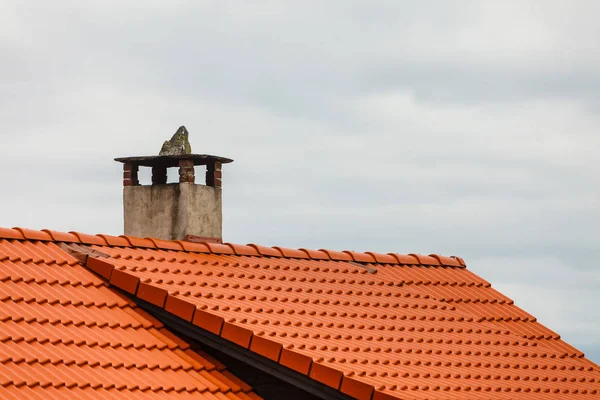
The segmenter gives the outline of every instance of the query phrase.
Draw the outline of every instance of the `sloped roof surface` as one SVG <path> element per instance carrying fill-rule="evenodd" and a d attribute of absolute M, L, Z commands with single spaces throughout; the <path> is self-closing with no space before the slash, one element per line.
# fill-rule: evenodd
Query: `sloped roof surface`
<path fill-rule="evenodd" d="M 0 239 L 0 399 L 97 398 L 152 399 L 156 398 L 233 399 L 254 399 L 259 398 L 249 388 L 208 356 L 191 350 L 187 344 L 163 327 L 161 323 L 111 288 L 100 278 L 88 270 L 50 241 Z M 15 236 L 0 230 L 0 237 Z"/>
<path fill-rule="evenodd" d="M 36 240 L 71 241 L 85 243 L 110 256 L 102 259 L 88 258 L 87 266 L 116 286 L 197 326 L 350 395 L 363 399 L 561 399 L 598 397 L 600 373 L 597 366 L 490 286 L 487 282 L 466 269 L 462 259 L 432 256 L 301 250 L 207 243 L 169 242 L 153 239 L 7 230 L 4 235 L 22 236 L 38 247 Z"/>

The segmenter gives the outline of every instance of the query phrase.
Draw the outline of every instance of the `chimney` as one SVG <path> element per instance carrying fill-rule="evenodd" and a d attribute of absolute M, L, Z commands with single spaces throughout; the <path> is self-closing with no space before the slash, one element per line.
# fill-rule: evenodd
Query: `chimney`
<path fill-rule="evenodd" d="M 124 168 L 123 179 L 124 235 L 157 238 L 167 240 L 199 239 L 222 242 L 222 179 L 221 165 L 234 161 L 227 158 L 202 154 L 177 154 L 185 151 L 164 150 L 170 141 L 166 141 L 159 156 L 122 157 L 114 160 L 123 163 Z M 138 178 L 139 167 L 147 167 L 152 169 L 152 181 L 150 185 L 140 185 Z M 195 183 L 195 175 L 194 166 L 206 166 L 206 181 L 204 185 Z M 179 183 L 167 183 L 167 168 L 179 167 Z M 183 129 L 188 152 L 191 153 L 185 128 L 181 127 L 178 133 Z M 171 143 L 176 138 L 174 134 Z"/>

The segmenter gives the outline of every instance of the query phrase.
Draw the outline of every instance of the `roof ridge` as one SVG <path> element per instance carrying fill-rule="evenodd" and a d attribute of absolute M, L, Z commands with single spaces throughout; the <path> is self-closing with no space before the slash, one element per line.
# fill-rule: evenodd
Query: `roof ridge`
<path fill-rule="evenodd" d="M 0 239 L 27 240 L 74 243 L 103 246 L 149 248 L 200 253 L 247 256 L 285 258 L 292 259 L 302 259 L 342 261 L 350 261 L 358 263 L 375 264 L 455 267 L 460 268 L 466 268 L 466 263 L 461 257 L 455 256 L 448 257 L 435 254 L 423 255 L 414 253 L 404 254 L 395 253 L 359 252 L 347 250 L 339 251 L 324 249 L 314 250 L 302 248 L 298 249 L 291 249 L 278 246 L 269 247 L 253 244 L 244 245 L 229 243 L 191 242 L 178 240 L 170 241 L 153 238 L 142 238 L 124 235 L 116 236 L 104 234 L 91 235 L 74 231 L 62 232 L 46 229 L 40 231 L 20 227 L 6 228 L 0 227 Z"/>

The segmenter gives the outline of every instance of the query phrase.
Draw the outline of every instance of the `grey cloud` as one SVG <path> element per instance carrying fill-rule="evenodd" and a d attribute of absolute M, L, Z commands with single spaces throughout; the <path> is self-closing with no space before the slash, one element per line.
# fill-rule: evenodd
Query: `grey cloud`
<path fill-rule="evenodd" d="M 324 119 L 342 115 L 335 102 L 336 96 L 357 96 L 390 89 L 408 90 L 425 101 L 465 103 L 554 96 L 571 98 L 584 96 L 593 102 L 597 101 L 599 59 L 589 52 L 594 35 L 581 34 L 576 27 L 559 25 L 559 40 L 571 47 L 561 49 L 563 57 L 556 61 L 557 50 L 527 37 L 517 37 L 528 24 L 540 31 L 538 41 L 552 38 L 553 19 L 563 11 L 554 7 L 536 9 L 507 25 L 502 16 L 508 7 L 452 7 L 442 2 L 425 2 L 420 8 L 407 3 L 363 4 L 319 6 L 316 2 L 284 7 L 270 3 L 261 9 L 220 5 L 197 6 L 189 4 L 177 11 L 151 8 L 85 10 L 75 3 L 65 1 L 65 7 L 48 7 L 42 20 L 33 9 L 21 8 L 16 16 L 33 22 L 30 37 L 53 45 L 54 51 L 44 51 L 34 61 L 45 64 L 48 77 L 59 85 L 75 79 L 88 77 L 99 82 L 115 82 L 126 88 L 152 90 L 179 96 L 206 95 L 217 101 L 261 105 L 278 113 Z"/>

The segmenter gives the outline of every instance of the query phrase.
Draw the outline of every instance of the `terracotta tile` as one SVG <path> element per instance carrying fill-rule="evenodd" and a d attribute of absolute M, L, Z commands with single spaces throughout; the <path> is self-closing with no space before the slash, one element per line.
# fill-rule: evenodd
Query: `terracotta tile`
<path fill-rule="evenodd" d="M 234 254 L 234 252 L 232 248 L 224 244 L 214 243 L 205 242 L 202 244 L 204 244 L 209 248 L 211 253 L 218 254 Z"/>
<path fill-rule="evenodd" d="M 498 398 L 528 398 L 527 393 L 582 397 L 584 391 L 596 390 L 599 377 L 594 364 L 492 287 L 488 282 L 462 267 L 459 258 L 355 253 L 378 270 L 377 275 L 346 262 L 329 262 L 330 254 L 301 248 L 302 254 L 312 258 L 294 258 L 288 249 L 227 245 L 226 255 L 201 243 L 192 250 L 177 242 L 185 250 L 92 246 L 110 255 L 104 264 L 91 265 L 110 278 L 113 264 L 118 268 L 112 282 L 131 289 L 139 279 L 137 294 L 209 331 L 358 398 L 468 399 L 474 392 L 497 394 Z M 223 371 L 224 367 L 196 352 L 126 298 L 101 285 L 101 278 L 91 275 L 52 242 L 0 239 L 0 359 L 49 363 L 50 376 L 37 366 L 22 368 L 11 377 L 0 370 L 0 377 L 36 380 L 48 375 L 47 381 L 58 385 L 76 385 L 81 376 L 102 390 L 129 390 L 139 385 L 164 391 L 200 387 L 211 395 L 240 399 L 244 389 L 226 374 L 201 374 L 196 371 Z M 61 378 L 67 369 L 44 360 L 62 360 L 81 369 L 77 377 Z M 103 368 L 124 369 L 118 379 L 101 375 Z M 86 368 L 86 361 L 105 367 Z M 112 379 L 116 386 L 102 389 Z M 355 261 L 352 253 L 341 253 Z"/>
<path fill-rule="evenodd" d="M 298 250 L 303 251 L 308 254 L 311 259 L 316 260 L 327 260 L 331 259 L 327 253 L 323 251 L 302 248 Z"/>
<path fill-rule="evenodd" d="M 221 337 L 231 341 L 243 347 L 248 348 L 252 337 L 252 331 L 245 328 L 225 321 L 221 330 Z"/>
<path fill-rule="evenodd" d="M 420 264 L 425 265 L 440 265 L 440 264 L 439 260 L 438 260 L 433 257 L 424 255 L 416 254 L 412 254 L 412 253 L 408 255 L 415 257 L 416 258 L 417 258 L 420 263 Z"/>
<path fill-rule="evenodd" d="M 145 238 L 152 242 L 156 248 L 167 250 L 174 250 L 176 251 L 183 250 L 183 246 L 176 241 L 169 241 L 153 238 Z"/>
<path fill-rule="evenodd" d="M 46 232 L 47 233 L 51 236 L 52 240 L 57 241 L 70 243 L 75 242 L 79 242 L 79 239 L 74 235 L 70 233 L 54 231 L 53 230 L 43 229 L 42 232 Z"/>
<path fill-rule="evenodd" d="M 109 280 L 114 269 L 114 265 L 102 259 L 92 257 L 88 257 L 86 263 L 86 267 L 95 272 L 106 279 Z"/>
<path fill-rule="evenodd" d="M 165 310 L 172 313 L 177 316 L 187 321 L 192 321 L 193 317 L 196 307 L 185 299 L 180 298 L 176 296 L 168 295 L 166 299 L 165 306 Z"/>
<path fill-rule="evenodd" d="M 456 256 L 451 257 L 454 258 L 459 261 L 459 262 L 462 266 L 466 267 L 466 263 L 465 263 L 464 259 L 461 259 L 463 258 Z"/>
<path fill-rule="evenodd" d="M 10 241 L 2 240 L 0 242 L 0 247 L 3 253 L 9 256 L 9 260 L 14 261 L 12 262 L 20 261 L 24 263 L 28 263 L 33 261 L 32 254 L 24 247 L 20 241 L 8 242 Z"/>
<path fill-rule="evenodd" d="M 122 237 L 113 236 L 104 234 L 98 234 L 97 236 L 101 237 L 109 246 L 113 246 L 126 247 L 130 246 L 129 242 L 126 238 Z"/>
<path fill-rule="evenodd" d="M 272 247 L 279 251 L 283 256 L 284 257 L 288 258 L 303 259 L 308 259 L 310 258 L 306 252 L 296 249 L 285 248 L 276 246 Z"/>
<path fill-rule="evenodd" d="M 257 250 L 258 253 L 263 256 L 277 257 L 281 257 L 283 256 L 280 251 L 274 248 L 253 244 L 249 244 L 247 245 Z"/>
<path fill-rule="evenodd" d="M 68 233 L 72 234 L 78 238 L 80 243 L 87 244 L 98 245 L 102 246 L 107 244 L 105 240 L 101 237 L 87 234 L 71 231 Z"/>
<path fill-rule="evenodd" d="M 253 266 L 233 256 L 220 256 L 212 255 L 209 275 L 188 275 L 185 285 L 205 283 L 202 296 L 195 300 L 197 305 L 203 305 L 205 316 L 213 315 L 210 307 L 219 308 L 215 332 L 221 328 L 221 317 L 245 321 L 244 327 L 256 332 L 272 332 L 274 336 L 267 334 L 252 336 L 249 331 L 244 337 L 253 337 L 249 348 L 259 353 L 260 337 L 284 346 L 301 343 L 299 349 L 317 359 L 328 357 L 328 353 L 338 359 L 340 349 L 347 348 L 348 356 L 360 356 L 358 365 L 368 364 L 362 369 L 352 369 L 352 363 L 340 364 L 340 370 L 358 374 L 366 368 L 377 373 L 386 373 L 385 365 L 380 363 L 384 354 L 397 354 L 393 350 L 415 351 L 414 347 L 423 344 L 438 346 L 442 359 L 457 359 L 457 365 L 472 357 L 466 354 L 476 351 L 468 346 L 478 339 L 466 327 L 477 323 L 475 319 L 448 315 L 454 312 L 434 296 L 450 294 L 458 299 L 468 299 L 479 290 L 489 290 L 482 286 L 484 281 L 462 269 L 460 273 L 441 267 L 424 267 L 380 266 L 380 274 L 372 276 L 350 275 L 356 268 L 312 260 L 264 259 L 257 258 Z M 411 296 L 397 298 L 408 305 L 408 309 L 398 307 L 399 317 L 390 306 L 394 290 L 407 291 L 406 285 L 400 288 L 388 285 L 399 281 L 390 271 L 402 272 L 399 277 L 410 286 L 419 285 L 419 291 L 407 292 Z M 355 309 L 354 304 L 368 304 L 374 309 L 350 324 L 347 319 Z M 294 356 L 305 357 L 306 364 L 310 366 L 310 357 L 298 354 L 298 350 L 282 349 L 280 364 L 291 364 Z M 346 324 L 361 328 L 344 340 L 334 338 Z M 401 353 L 404 360 L 414 359 L 414 363 L 426 361 L 430 356 L 420 353 Z M 414 330 L 398 330 L 395 321 L 403 321 L 401 326 L 431 329 L 442 328 L 442 331 Z M 501 336 L 493 340 L 499 346 L 511 346 L 519 340 L 508 341 Z M 356 381 L 368 384 L 370 378 L 355 376 Z M 344 313 L 338 310 L 348 298 L 347 309 Z M 403 339 L 399 346 L 387 339 Z M 315 314 L 301 315 L 316 306 Z M 336 293 L 335 302 L 331 298 L 339 287 L 346 288 Z M 422 371 L 418 365 L 410 364 L 414 371 Z M 176 274 L 168 276 L 176 282 L 178 278 Z M 272 298 L 277 303 L 262 303 Z M 293 291 L 283 291 L 292 284 Z M 454 350 L 464 355 L 453 355 Z M 469 362 L 478 362 L 477 356 Z M 422 369 L 431 371 L 432 366 Z M 386 378 L 377 378 L 382 383 Z"/>
<path fill-rule="evenodd" d="M 137 290 L 136 295 L 139 298 L 157 306 L 163 308 L 165 305 L 166 298 L 168 294 L 166 290 L 144 282 L 140 282 Z"/>
<path fill-rule="evenodd" d="M 257 250 L 253 247 L 247 245 L 243 245 L 228 243 L 224 244 L 230 247 L 231 247 L 236 255 L 254 256 L 258 256 L 260 255 Z"/>
<path fill-rule="evenodd" d="M 220 391 L 225 392 L 229 391 L 236 392 L 241 392 L 241 387 L 234 382 L 230 380 L 220 372 L 216 370 L 212 371 L 202 371 L 205 377 L 215 384 L 215 385 L 219 387 Z"/>
<path fill-rule="evenodd" d="M 211 252 L 209 248 L 205 244 L 192 242 L 184 241 L 177 241 L 183 248 L 186 251 L 190 252 L 209 253 Z"/>
<path fill-rule="evenodd" d="M 4 228 L 0 227 L 0 238 L 9 239 L 24 239 L 24 238 L 23 234 L 19 231 L 15 229 Z"/>
<path fill-rule="evenodd" d="M 351 251 L 344 251 L 344 253 L 346 253 L 350 255 L 354 261 L 359 262 L 371 263 L 375 262 L 375 258 L 370 254 Z"/>
<path fill-rule="evenodd" d="M 400 264 L 407 265 L 420 265 L 420 262 L 418 258 L 411 255 L 400 254 L 394 253 L 388 253 L 388 255 L 390 255 L 398 259 L 398 263 Z"/>
<path fill-rule="evenodd" d="M 349 395 L 359 400 L 370 400 L 374 390 L 373 386 L 351 377 L 343 376 L 340 391 Z"/>
<path fill-rule="evenodd" d="M 305 355 L 292 350 L 288 350 L 284 348 L 281 353 L 280 360 L 279 359 L 280 364 L 292 369 L 303 374 L 308 375 L 312 363 L 312 359 Z"/>
<path fill-rule="evenodd" d="M 310 371 L 309 376 L 317 381 L 318 381 L 336 389 L 340 387 L 342 377 L 342 373 L 338 370 L 329 365 L 325 365 L 321 363 L 317 362 L 313 362 Z"/>
<path fill-rule="evenodd" d="M 18 231 L 22 234 L 24 238 L 31 240 L 38 240 L 47 241 L 52 240 L 52 237 L 46 232 L 29 229 L 17 227 L 13 227 L 13 230 L 17 230 Z"/>
<path fill-rule="evenodd" d="M 250 349 L 251 350 L 257 353 L 274 361 L 278 362 L 280 354 L 282 349 L 282 345 L 267 338 L 262 336 L 254 335 L 251 342 Z"/>
<path fill-rule="evenodd" d="M 458 260 L 453 258 L 441 256 L 434 254 L 430 254 L 430 256 L 435 258 L 439 261 L 441 265 L 448 266 L 460 267 L 463 266 Z"/>
<path fill-rule="evenodd" d="M 35 242 L 23 241 L 25 242 L 18 242 L 23 244 L 27 248 L 28 248 L 30 252 L 35 253 L 39 255 L 38 259 L 42 262 L 46 264 L 50 264 L 56 262 L 56 254 L 49 249 L 46 242 L 37 241 Z"/>
<path fill-rule="evenodd" d="M 398 393 L 399 394 L 388 392 L 376 391 L 373 396 L 371 400 L 394 400 L 403 399 L 405 395 Z M 447 396 L 446 392 L 445 394 L 439 397 L 435 397 L 441 399 L 446 398 L 443 396 Z M 456 397 L 459 398 L 461 397 Z"/>
<path fill-rule="evenodd" d="M 113 269 L 110 279 L 111 284 L 124 290 L 129 293 L 134 294 L 136 293 L 140 279 L 137 277 L 125 271 L 122 271 L 117 269 Z"/>
<path fill-rule="evenodd" d="M 376 262 L 382 264 L 398 264 L 398 260 L 395 257 L 388 254 L 385 254 L 373 252 L 367 252 L 367 254 L 368 254 L 375 258 Z"/>
<path fill-rule="evenodd" d="M 196 309 L 193 320 L 194 325 L 196 325 L 204 329 L 217 335 L 221 335 L 221 330 L 224 322 L 222 317 L 204 311 L 199 309 Z"/>
<path fill-rule="evenodd" d="M 6 362 L 0 365 L 0 375 L 8 386 L 0 387 L 0 397 L 8 398 L 6 390 L 14 390 L 15 398 L 41 398 L 55 397 L 72 398 L 75 389 L 78 397 L 96 397 L 99 390 L 104 390 L 105 397 L 136 398 L 132 390 L 153 390 L 153 396 L 178 396 L 184 393 L 193 395 L 210 387 L 217 394 L 239 392 L 243 388 L 251 394 L 251 389 L 232 376 L 214 372 L 204 376 L 200 382 L 193 367 L 206 365 L 214 369 L 214 365 L 195 352 L 191 358 L 186 352 L 189 345 L 165 329 L 156 330 L 150 316 L 142 311 L 132 309 L 133 303 L 108 287 L 93 285 L 102 281 L 79 264 L 58 266 L 52 259 L 53 254 L 61 255 L 47 244 L 36 242 L 8 243 L 8 245 L 31 255 L 39 264 L 18 262 L 10 265 L 11 276 L 0 283 L 0 292 L 15 300 L 5 300 L 0 310 L 0 315 L 9 316 L 0 318 L 0 358 Z M 111 283 L 131 289 L 127 277 L 138 278 L 124 271 L 115 270 Z M 140 391 L 138 398 L 148 397 Z M 89 394 L 83 394 L 86 389 L 92 390 Z M 5 263 L 0 262 L 0 271 Z"/>
<path fill-rule="evenodd" d="M 196 370 L 211 370 L 215 369 L 215 366 L 197 352 L 189 348 L 184 350 L 178 349 L 174 349 L 173 353 L 180 357 L 192 366 Z"/>
<path fill-rule="evenodd" d="M 352 261 L 352 257 L 349 254 L 338 251 L 322 249 L 318 250 L 324 252 L 333 260 L 340 261 Z"/>
<path fill-rule="evenodd" d="M 150 240 L 146 238 L 142 238 L 125 235 L 120 235 L 120 237 L 124 238 L 129 242 L 131 246 L 135 247 L 144 248 L 154 248 L 156 247 L 154 243 Z"/>

